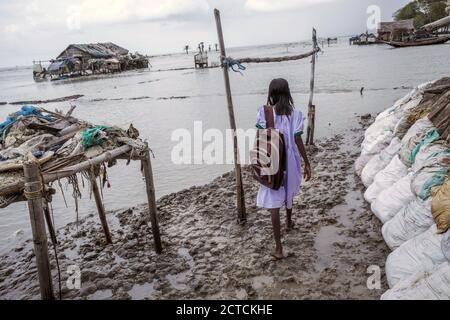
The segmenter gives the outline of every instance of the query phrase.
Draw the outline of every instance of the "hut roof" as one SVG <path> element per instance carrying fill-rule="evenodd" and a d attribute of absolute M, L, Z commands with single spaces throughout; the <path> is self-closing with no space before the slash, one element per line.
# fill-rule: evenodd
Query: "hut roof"
<path fill-rule="evenodd" d="M 75 44 L 70 44 L 57 58 L 57 59 L 65 56 L 65 52 L 71 48 L 75 48 L 95 58 L 106 58 L 119 55 L 128 55 L 129 50 L 121 47 L 111 42 L 105 42 L 107 43 Z"/>
<path fill-rule="evenodd" d="M 407 19 L 409 20 L 405 20 L 390 22 L 380 22 L 378 32 L 392 32 L 395 30 L 414 30 L 414 19 Z"/>

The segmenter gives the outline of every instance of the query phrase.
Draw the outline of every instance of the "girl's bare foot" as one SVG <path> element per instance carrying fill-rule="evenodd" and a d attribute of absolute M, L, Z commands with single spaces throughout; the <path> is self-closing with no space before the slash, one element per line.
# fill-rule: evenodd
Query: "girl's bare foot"
<path fill-rule="evenodd" d="M 275 261 L 281 260 L 285 258 L 285 257 L 282 252 L 283 251 L 278 251 L 276 250 L 272 252 L 271 255 Z"/>

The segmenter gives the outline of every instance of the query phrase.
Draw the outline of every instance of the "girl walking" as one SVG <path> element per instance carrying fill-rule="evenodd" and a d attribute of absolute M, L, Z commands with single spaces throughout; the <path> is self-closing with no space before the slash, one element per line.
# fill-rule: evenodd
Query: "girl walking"
<path fill-rule="evenodd" d="M 284 79 L 274 79 L 270 84 L 267 105 L 273 108 L 274 120 L 275 129 L 284 135 L 286 160 L 284 178 L 281 188 L 277 190 L 271 189 L 265 186 L 261 185 L 257 196 L 257 206 L 268 209 L 271 213 L 271 217 L 275 242 L 275 249 L 272 253 L 273 257 L 278 260 L 284 258 L 281 237 L 280 209 L 284 206 L 286 207 L 286 228 L 289 232 L 294 226 L 292 219 L 293 198 L 299 192 L 303 176 L 307 182 L 311 177 L 311 169 L 302 138 L 304 127 L 304 117 L 301 111 L 295 109 L 288 82 Z M 257 118 L 257 128 L 262 129 L 267 129 L 264 106 L 258 109 Z M 304 171 L 301 169 L 302 157 L 305 167 Z"/>

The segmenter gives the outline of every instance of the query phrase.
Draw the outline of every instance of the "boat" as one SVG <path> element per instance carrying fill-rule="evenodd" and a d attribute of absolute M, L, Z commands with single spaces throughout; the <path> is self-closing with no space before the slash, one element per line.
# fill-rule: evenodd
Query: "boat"
<path fill-rule="evenodd" d="M 436 37 L 430 38 L 420 39 L 409 41 L 387 41 L 383 42 L 385 43 L 396 48 L 408 47 L 423 46 L 430 45 L 443 44 L 449 41 L 450 40 L 450 36 L 444 36 L 440 37 Z"/>

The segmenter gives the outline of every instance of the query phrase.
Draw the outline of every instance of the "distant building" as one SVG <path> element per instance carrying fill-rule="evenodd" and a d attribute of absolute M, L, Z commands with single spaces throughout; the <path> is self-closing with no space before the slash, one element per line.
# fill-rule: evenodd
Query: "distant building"
<path fill-rule="evenodd" d="M 384 41 L 401 40 L 400 38 L 404 35 L 410 34 L 415 31 L 414 23 L 414 19 L 407 19 L 409 20 L 404 20 L 392 22 L 380 22 L 378 30 L 378 39 Z"/>
<path fill-rule="evenodd" d="M 74 76 L 118 72 L 127 70 L 148 68 L 149 62 L 147 57 L 138 53 L 132 54 L 126 49 L 110 42 L 104 43 L 80 44 L 71 44 L 54 59 L 49 66 L 47 72 L 53 77 Z"/>

